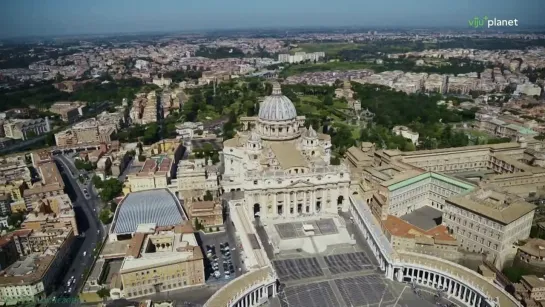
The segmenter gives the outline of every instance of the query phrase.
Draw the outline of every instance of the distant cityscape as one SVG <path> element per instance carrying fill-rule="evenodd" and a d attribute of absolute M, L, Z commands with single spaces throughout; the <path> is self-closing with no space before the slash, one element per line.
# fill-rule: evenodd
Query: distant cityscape
<path fill-rule="evenodd" d="M 545 35 L 541 32 L 500 32 L 449 30 L 350 30 L 243 31 L 229 33 L 67 37 L 59 40 L 43 39 L 21 44 L 6 40 L 0 49 L 0 304 L 6 305 L 193 306 L 419 306 L 540 306 L 544 304 L 545 192 Z"/>

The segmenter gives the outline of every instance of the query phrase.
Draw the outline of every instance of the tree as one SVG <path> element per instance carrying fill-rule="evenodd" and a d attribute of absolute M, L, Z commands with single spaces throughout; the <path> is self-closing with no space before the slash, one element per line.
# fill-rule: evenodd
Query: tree
<path fill-rule="evenodd" d="M 339 157 L 335 156 L 333 157 L 331 157 L 330 162 L 331 165 L 340 165 L 341 163 L 341 161 Z"/>
<path fill-rule="evenodd" d="M 211 159 L 212 163 L 215 164 L 219 163 L 220 161 L 219 153 L 217 151 L 212 154 Z"/>
<path fill-rule="evenodd" d="M 110 295 L 110 291 L 106 288 L 102 288 L 96 291 L 96 292 L 99 297 L 103 299 L 108 298 Z"/>
<path fill-rule="evenodd" d="M 198 219 L 199 218 L 195 218 L 195 226 L 196 230 L 200 230 L 204 229 L 204 227 Z"/>
<path fill-rule="evenodd" d="M 80 159 L 76 159 L 74 163 L 76 168 L 79 170 L 83 170 L 81 169 L 88 171 L 94 170 L 96 168 L 94 164 L 93 163 L 88 161 L 84 161 Z"/>
<path fill-rule="evenodd" d="M 100 193 L 100 195 L 101 199 L 105 202 L 109 202 L 113 200 L 113 199 L 121 194 L 123 189 L 123 185 L 118 179 L 114 178 L 111 178 L 104 181 L 103 181 L 102 185 L 102 189 Z"/>
<path fill-rule="evenodd" d="M 20 212 L 13 212 L 12 214 L 8 216 L 8 220 L 7 221 L 9 226 L 11 226 L 15 228 L 19 227 L 23 221 L 24 221 L 25 217 L 24 213 Z"/>
<path fill-rule="evenodd" d="M 93 185 L 98 189 L 101 189 L 103 186 L 103 182 L 101 178 L 99 176 L 95 175 L 94 177 L 93 175 L 92 181 Z"/>
<path fill-rule="evenodd" d="M 534 139 L 541 141 L 545 140 L 545 133 L 540 133 L 540 134 L 534 137 Z"/>
<path fill-rule="evenodd" d="M 99 218 L 101 222 L 105 225 L 109 224 L 112 220 L 112 212 L 108 209 L 103 209 L 100 213 Z"/>
<path fill-rule="evenodd" d="M 206 193 L 204 197 L 203 196 L 204 201 L 211 201 L 213 200 L 213 196 L 211 192 L 212 191 L 206 191 Z"/>
<path fill-rule="evenodd" d="M 324 101 L 324 105 L 329 106 L 333 105 L 333 99 L 331 95 L 327 95 L 326 97 L 325 95 Z"/>

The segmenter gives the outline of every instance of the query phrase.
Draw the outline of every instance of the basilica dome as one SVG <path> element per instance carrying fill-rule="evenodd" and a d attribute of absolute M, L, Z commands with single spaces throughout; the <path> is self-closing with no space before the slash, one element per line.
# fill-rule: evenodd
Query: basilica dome
<path fill-rule="evenodd" d="M 261 103 L 259 111 L 259 119 L 266 121 L 286 121 L 291 120 L 296 118 L 297 116 L 296 110 L 294 105 L 290 99 L 282 94 L 279 84 L 273 87 L 272 95 L 266 97 L 264 101 Z"/>

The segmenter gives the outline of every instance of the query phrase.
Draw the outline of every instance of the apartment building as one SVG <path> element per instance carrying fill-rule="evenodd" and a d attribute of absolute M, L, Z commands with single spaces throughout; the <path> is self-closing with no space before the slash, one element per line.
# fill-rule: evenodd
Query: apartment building
<path fill-rule="evenodd" d="M 30 187 L 23 192 L 24 202 L 28 211 L 32 211 L 32 203 L 36 201 L 47 197 L 60 195 L 64 193 L 64 183 L 59 171 L 55 163 L 53 162 L 47 162 L 41 164 L 37 169 L 41 179 L 41 181 L 35 183 Z"/>
<path fill-rule="evenodd" d="M 536 206 L 517 196 L 490 189 L 478 189 L 470 193 L 463 195 L 452 197 L 446 200 L 443 212 L 443 222 L 460 242 L 462 248 L 472 252 L 484 253 L 494 257 L 497 266 L 502 267 L 504 262 L 515 255 L 516 249 L 513 244 L 520 240 L 528 238 L 534 215 Z"/>
<path fill-rule="evenodd" d="M 20 227 L 23 229 L 31 229 L 36 231 L 42 229 L 65 229 L 72 228 L 75 235 L 79 235 L 76 219 L 71 200 L 67 194 L 60 194 L 62 195 L 53 196 L 37 201 L 32 204 L 32 211 L 27 215 L 25 220 Z"/>
<path fill-rule="evenodd" d="M 7 216 L 11 214 L 12 213 L 10 204 L 12 199 L 10 194 L 0 194 L 0 215 L 3 216 Z"/>
<path fill-rule="evenodd" d="M 116 125 L 103 123 L 93 118 L 76 124 L 69 129 L 55 134 L 55 138 L 57 146 L 70 146 L 78 144 L 95 144 L 103 142 L 107 143 L 111 142 L 111 137 L 116 131 Z"/>
<path fill-rule="evenodd" d="M 301 52 L 297 52 L 293 55 L 287 54 L 279 54 L 278 59 L 279 62 L 286 63 L 297 63 L 309 60 L 310 61 L 318 61 L 323 58 L 325 57 L 325 52 L 317 52 L 311 53 Z"/>
<path fill-rule="evenodd" d="M 19 304 L 32 303 L 37 304 L 40 300 L 44 300 L 54 290 L 54 286 L 59 273 L 63 271 L 71 248 L 74 237 L 73 233 L 71 229 L 56 229 L 49 231 L 48 239 L 37 247 L 32 249 L 30 253 L 26 254 L 9 266 L 3 270 L 3 274 L 0 278 L 0 303 L 7 304 Z M 29 237 L 35 240 L 36 233 Z"/>
<path fill-rule="evenodd" d="M 127 299 L 194 286 L 202 285 L 205 281 L 205 275 L 203 257 L 202 253 L 192 229 L 181 226 L 165 229 L 153 227 L 140 227 L 132 238 L 128 252 L 124 259 L 119 272 L 122 281 L 123 289 L 111 289 L 112 296 L 120 293 Z"/>

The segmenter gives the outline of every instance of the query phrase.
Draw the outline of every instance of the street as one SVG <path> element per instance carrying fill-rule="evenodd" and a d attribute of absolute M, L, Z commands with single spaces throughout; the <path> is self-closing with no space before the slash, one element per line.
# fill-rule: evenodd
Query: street
<path fill-rule="evenodd" d="M 93 251 L 99 241 L 101 243 L 104 236 L 104 229 L 98 218 L 98 210 L 93 211 L 100 200 L 92 187 L 92 183 L 88 183 L 86 188 L 90 195 L 89 199 L 85 198 L 78 180 L 79 172 L 71 162 L 66 157 L 58 155 L 54 157 L 65 182 L 67 194 L 71 197 L 75 213 L 80 235 L 81 237 L 76 240 L 73 253 L 72 262 L 62 278 L 58 278 L 60 283 L 59 287 L 52 295 L 58 297 L 68 290 L 67 296 L 77 297 L 79 290 L 83 285 L 83 276 L 90 270 L 93 263 L 94 255 Z M 74 276 L 75 281 L 71 282 L 70 288 L 67 285 L 68 281 Z M 54 304 L 51 306 L 61 306 L 61 304 Z"/>

